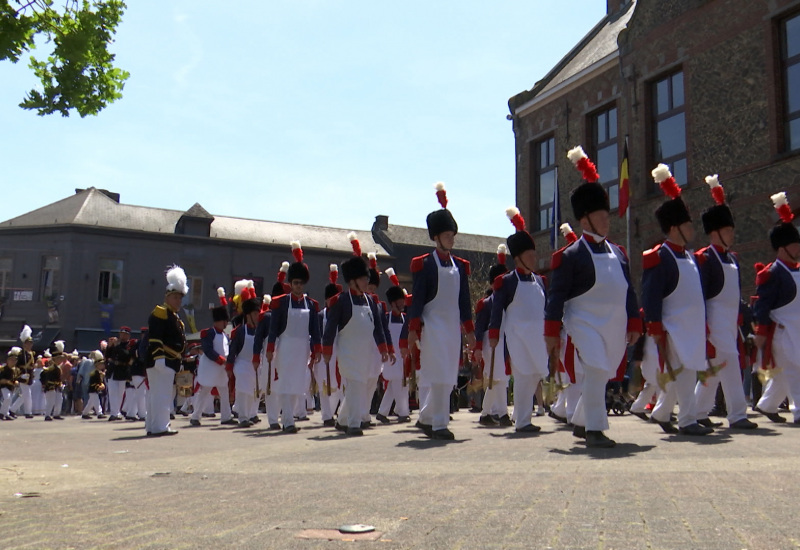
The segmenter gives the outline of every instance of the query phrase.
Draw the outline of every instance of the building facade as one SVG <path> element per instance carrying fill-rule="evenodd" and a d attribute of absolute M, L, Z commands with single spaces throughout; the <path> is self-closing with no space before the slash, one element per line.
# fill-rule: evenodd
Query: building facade
<path fill-rule="evenodd" d="M 777 219 L 769 195 L 786 190 L 791 206 L 800 210 L 800 1 L 794 0 L 607 0 L 607 15 L 534 87 L 508 100 L 515 135 L 517 204 L 537 230 L 537 246 L 548 247 L 556 185 L 560 193 L 562 219 L 573 224 L 568 192 L 580 184 L 580 175 L 566 157 L 566 151 L 580 143 L 597 165 L 601 183 L 608 188 L 612 205 L 612 241 L 630 245 L 635 281 L 641 277 L 640 253 L 663 239 L 653 213 L 664 198 L 650 175 L 657 163 L 669 164 L 693 216 L 698 235 L 693 245 L 698 248 L 707 244 L 700 222 L 700 212 L 713 204 L 704 177 L 718 173 L 737 223 L 737 243 L 733 248 L 740 254 L 744 298 L 754 291 L 754 262 L 768 262 L 774 255 L 766 234 Z M 630 195 L 630 223 L 617 215 L 619 174 L 627 141 Z M 546 261 L 539 267 L 547 271 Z"/>
<path fill-rule="evenodd" d="M 271 292 L 282 261 L 292 262 L 290 240 L 300 241 L 311 276 L 306 292 L 322 303 L 324 286 L 329 282 L 329 264 L 339 264 L 352 254 L 347 229 L 214 216 L 197 203 L 185 212 L 121 204 L 119 194 L 91 188 L 0 224 L 0 348 L 13 345 L 24 322 L 32 326 L 40 350 L 59 337 L 81 352 L 97 348 L 99 342 L 125 324 L 136 330 L 145 323 L 152 308 L 163 300 L 166 268 L 174 263 L 183 267 L 189 279 L 190 292 L 180 313 L 190 333 L 211 325 L 210 308 L 217 304 L 217 288 L 222 286 L 232 295 L 235 281 L 244 278 L 254 280 L 258 296 Z M 387 216 L 380 215 L 371 230 L 355 230 L 364 253 L 376 252 L 380 271 L 394 266 L 402 284 L 410 290 L 410 258 L 433 249 L 425 229 L 389 225 Z M 457 254 L 470 258 L 479 265 L 491 265 L 500 238 L 459 234 Z M 384 276 L 381 291 L 389 284 Z"/>

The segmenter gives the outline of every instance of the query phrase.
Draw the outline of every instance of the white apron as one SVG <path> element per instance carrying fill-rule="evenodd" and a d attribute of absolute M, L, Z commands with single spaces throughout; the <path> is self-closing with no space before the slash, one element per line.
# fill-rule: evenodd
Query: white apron
<path fill-rule="evenodd" d="M 706 328 L 705 307 L 698 268 L 686 251 L 680 260 L 666 243 L 664 247 L 675 257 L 679 272 L 678 283 L 674 291 L 663 300 L 662 311 L 662 324 L 668 336 L 668 345 L 680 361 L 680 365 L 671 365 L 674 370 L 683 365 L 687 370 L 697 371 L 706 369 Z"/>
<path fill-rule="evenodd" d="M 336 352 L 340 372 L 343 379 L 359 382 L 367 382 L 370 375 L 370 364 L 373 348 L 377 349 L 373 335 L 375 323 L 370 306 L 370 299 L 366 297 L 366 305 L 361 306 L 353 304 L 352 295 L 348 290 L 347 294 L 350 298 L 352 309 L 352 316 L 345 326 L 338 332 L 334 347 Z"/>
<path fill-rule="evenodd" d="M 593 262 L 595 274 L 595 284 L 585 293 L 565 301 L 563 320 L 566 332 L 570 335 L 582 362 L 589 366 L 606 371 L 611 378 L 615 374 L 626 352 L 627 313 L 626 308 L 628 285 L 619 259 L 608 244 L 604 243 L 607 252 L 594 254 L 583 237 L 580 242 L 588 251 Z"/>
<path fill-rule="evenodd" d="M 437 266 L 438 276 L 437 295 L 424 306 L 421 319 L 424 326 L 420 340 L 420 360 L 419 385 L 426 386 L 433 384 L 455 385 L 457 381 L 461 349 L 461 327 L 459 305 L 460 273 L 454 259 L 451 258 L 451 266 L 443 267 L 435 250 L 432 255 Z"/>
<path fill-rule="evenodd" d="M 401 332 L 405 321 L 405 314 L 401 314 L 401 323 L 392 322 L 392 314 L 389 312 L 389 331 L 392 338 L 392 342 L 398 354 L 396 362 L 393 364 L 389 361 L 382 364 L 382 375 L 385 381 L 402 381 L 403 377 L 403 361 L 399 353 L 399 345 Z"/>
<path fill-rule="evenodd" d="M 248 327 L 242 324 L 242 328 L 245 332 L 243 347 L 237 356 L 234 362 L 233 371 L 235 378 L 235 382 L 236 392 L 254 394 L 256 387 L 256 374 L 252 364 L 254 341 L 255 334 L 248 334 Z M 227 385 L 227 381 L 222 386 Z"/>
<path fill-rule="evenodd" d="M 225 371 L 225 365 L 220 365 L 203 354 L 199 357 L 196 382 L 202 386 L 211 387 L 223 387 L 227 386 L 227 375 Z M 229 353 L 229 346 L 228 337 L 223 333 L 216 333 L 214 338 L 213 345 L 214 350 L 222 357 L 227 357 Z"/>
<path fill-rule="evenodd" d="M 724 280 L 723 288 L 717 296 L 706 301 L 706 308 L 707 322 L 709 329 L 709 340 L 720 354 L 735 355 L 739 353 L 737 344 L 740 295 L 738 268 L 735 263 L 724 263 L 713 246 L 709 247 L 722 265 Z"/>
<path fill-rule="evenodd" d="M 800 272 L 792 272 L 783 262 L 775 260 L 781 267 L 787 270 L 795 283 L 797 291 L 793 300 L 787 304 L 778 308 L 774 309 L 770 312 L 770 318 L 777 324 L 775 331 L 772 344 L 774 348 L 781 348 L 785 357 L 792 357 L 796 358 L 800 357 Z"/>
<path fill-rule="evenodd" d="M 286 295 L 289 301 L 286 328 L 276 341 L 275 356 L 272 367 L 277 369 L 278 379 L 274 384 L 277 393 L 292 395 L 303 395 L 309 390 L 308 365 L 310 357 L 310 349 L 309 320 L 311 313 L 307 297 L 303 297 L 303 308 L 293 308 L 291 302 L 291 295 Z"/>
<path fill-rule="evenodd" d="M 530 282 L 521 280 L 518 272 L 514 270 L 518 283 L 514 298 L 506 309 L 504 316 L 506 344 L 508 348 L 511 364 L 512 374 L 530 375 L 534 374 L 543 377 L 548 376 L 548 356 L 544 339 L 544 320 L 545 294 L 543 289 L 536 280 L 533 274 Z M 497 363 L 495 367 L 497 373 Z"/>

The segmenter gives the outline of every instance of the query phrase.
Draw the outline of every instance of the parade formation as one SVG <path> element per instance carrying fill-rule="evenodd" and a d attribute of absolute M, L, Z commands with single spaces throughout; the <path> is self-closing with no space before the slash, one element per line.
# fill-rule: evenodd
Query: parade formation
<path fill-rule="evenodd" d="M 553 253 L 547 277 L 537 274 L 537 247 L 518 208 L 506 210 L 515 231 L 498 247 L 497 264 L 489 269 L 486 292 L 473 309 L 469 291 L 470 263 L 452 254 L 459 230 L 442 183 L 435 184 L 439 208 L 426 216 L 432 251 L 411 261 L 412 291 L 403 290 L 392 266 L 381 272 L 374 254 L 363 255 L 357 234 L 348 235 L 354 254 L 331 266 L 322 305 L 304 292 L 311 275 L 299 241 L 288 242 L 294 261 L 281 264 L 272 294 L 258 298 L 252 281 L 238 280 L 231 297 L 220 287 L 211 325 L 189 342 L 178 310 L 189 289 L 185 272 L 176 264 L 167 270 L 164 303 L 155 306 L 136 340 L 127 326 L 83 358 L 65 351 L 65 341 L 57 341 L 40 357 L 33 352 L 32 330 L 25 325 L 0 370 L 0 419 L 64 420 L 65 415 L 143 423 L 148 437 L 172 436 L 174 415 L 190 416 L 189 427 L 203 429 L 205 419 L 218 416 L 222 424 L 249 430 L 267 416 L 264 428 L 294 435 L 311 410 L 319 410 L 323 426 L 357 437 L 377 423 L 412 422 L 412 410 L 419 408 L 415 426 L 431 440 L 453 440 L 456 436 L 448 427 L 453 409 L 464 398 L 477 416 L 476 425 L 536 435 L 535 416 L 544 413 L 572 427 L 574 436 L 591 448 L 611 448 L 617 444 L 609 436 L 609 410 L 633 414 L 667 433 L 707 437 L 723 424 L 710 418 L 722 399 L 730 430 L 753 430 L 759 426 L 747 418 L 748 405 L 774 423 L 787 421 L 779 412 L 787 403 L 795 424 L 800 422 L 800 296 L 800 238 L 785 192 L 772 197 L 780 222 L 768 231 L 775 259 L 759 267 L 752 307 L 742 300 L 739 261 L 734 251 L 735 221 L 717 176 L 706 177 L 711 197 L 700 219 L 707 239 L 696 252 L 693 218 L 669 169 L 661 164 L 651 174 L 667 198 L 654 212 L 665 240 L 639 257 L 610 241 L 609 198 L 590 159 L 579 145 L 566 154 L 585 180 L 569 194 L 577 235 L 567 223 L 561 227 L 567 245 Z M 641 295 L 637 297 L 631 275 L 631 263 L 642 261 Z M 458 391 L 466 371 L 467 396 Z M 382 274 L 391 283 L 380 295 Z"/>

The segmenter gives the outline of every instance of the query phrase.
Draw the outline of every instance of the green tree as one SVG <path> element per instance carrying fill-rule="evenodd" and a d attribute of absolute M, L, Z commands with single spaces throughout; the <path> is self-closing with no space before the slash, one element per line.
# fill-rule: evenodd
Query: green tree
<path fill-rule="evenodd" d="M 110 103 L 121 97 L 121 92 L 129 73 L 113 66 L 115 55 L 108 51 L 126 5 L 122 0 L 65 0 L 63 5 L 56 6 L 53 0 L 0 0 L 0 61 L 7 60 L 16 63 L 27 52 L 36 48 L 35 39 L 52 45 L 52 51 L 44 61 L 30 56 L 29 66 L 40 81 L 43 88 L 30 90 L 19 106 L 25 109 L 34 110 L 41 116 L 58 112 L 67 117 L 73 108 L 83 117 L 97 114 Z"/>

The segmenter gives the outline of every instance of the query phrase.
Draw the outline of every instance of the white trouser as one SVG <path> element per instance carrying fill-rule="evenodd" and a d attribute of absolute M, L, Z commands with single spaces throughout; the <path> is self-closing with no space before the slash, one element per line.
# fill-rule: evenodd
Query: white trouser
<path fill-rule="evenodd" d="M 392 402 L 395 402 L 395 413 L 399 416 L 409 416 L 408 387 L 403 387 L 402 380 L 391 380 L 387 382 L 387 386 L 379 408 L 379 413 L 384 416 L 388 415 L 391 409 Z"/>
<path fill-rule="evenodd" d="M 656 382 L 646 381 L 643 387 L 634 401 L 631 405 L 630 410 L 633 413 L 644 413 L 646 410 L 646 406 L 651 402 L 658 389 Z"/>
<path fill-rule="evenodd" d="M 257 406 L 253 391 L 243 392 L 237 391 L 235 395 L 236 402 L 238 405 L 238 419 L 240 423 L 250 420 L 257 416 Z M 197 414 L 202 414 L 202 408 L 196 405 L 196 410 L 201 412 Z"/>
<path fill-rule="evenodd" d="M 507 388 L 508 382 L 505 380 L 493 382 L 491 390 L 485 385 L 481 416 L 494 415 L 502 417 L 508 415 L 507 396 Z"/>
<path fill-rule="evenodd" d="M 88 395 L 87 403 L 86 403 L 82 412 L 83 415 L 89 415 L 93 408 L 97 415 L 103 415 L 102 407 L 99 396 L 99 394 L 95 392 L 90 392 Z"/>
<path fill-rule="evenodd" d="M 294 412 L 298 398 L 303 396 L 298 396 L 294 394 L 278 394 L 280 405 L 281 403 L 281 414 L 282 424 L 284 428 L 291 426 L 294 426 L 295 422 L 294 416 Z M 241 411 L 240 413 L 240 419 L 241 417 Z"/>
<path fill-rule="evenodd" d="M 161 433 L 170 429 L 170 415 L 172 407 L 174 381 L 176 372 L 165 364 L 164 359 L 155 360 L 155 365 L 147 370 L 147 375 L 149 386 L 146 405 L 147 413 L 145 426 L 147 433 Z"/>
<path fill-rule="evenodd" d="M 531 424 L 531 420 L 533 412 L 533 400 L 535 391 L 538 383 L 541 379 L 541 375 L 537 374 L 526 374 L 514 373 L 514 413 L 515 427 L 519 429 Z"/>
<path fill-rule="evenodd" d="M 107 380 L 108 396 L 108 402 L 109 414 L 113 416 L 120 416 L 125 390 L 126 381 L 122 380 Z"/>
<path fill-rule="evenodd" d="M 0 416 L 8 416 L 11 407 L 12 395 L 12 391 L 7 388 L 2 388 L 0 391 L 0 395 L 2 395 L 2 404 L 0 407 Z"/>
<path fill-rule="evenodd" d="M 42 384 L 37 381 L 36 380 L 32 386 L 32 405 L 34 414 L 44 414 L 45 404 L 45 395 Z"/>
<path fill-rule="evenodd" d="M 307 417 L 306 402 L 306 394 L 301 394 L 303 395 L 298 395 L 294 401 L 294 406 L 293 413 L 296 418 L 302 418 Z"/>
<path fill-rule="evenodd" d="M 350 428 L 360 428 L 363 418 L 363 402 L 367 399 L 369 385 L 369 381 L 359 381 L 347 380 L 346 391 L 345 397 L 342 402 L 339 417 L 341 419 L 340 424 Z"/>
<path fill-rule="evenodd" d="M 336 414 L 338 406 L 339 408 L 343 397 L 343 391 L 339 388 L 333 387 L 332 390 L 330 398 L 325 397 L 329 402 L 330 410 L 332 415 Z"/>
<path fill-rule="evenodd" d="M 695 386 L 695 395 L 698 418 L 706 418 L 714 405 L 718 386 L 721 385 L 724 394 L 727 411 L 727 418 L 730 424 L 746 418 L 746 410 L 747 406 L 738 358 L 738 354 L 719 354 L 715 361 L 717 363 L 726 362 L 725 366 L 719 370 L 715 376 L 707 378 L 705 385 L 699 382 Z"/>
<path fill-rule="evenodd" d="M 208 409 L 208 404 L 213 402 L 213 396 L 210 394 L 214 386 L 200 386 L 199 390 L 193 397 L 193 412 L 191 416 L 192 420 L 200 420 L 201 414 Z M 226 386 L 216 386 L 219 395 L 220 403 L 220 414 L 222 423 L 232 418 L 232 414 L 229 399 L 228 387 Z"/>
<path fill-rule="evenodd" d="M 377 390 L 378 377 L 370 377 L 367 382 L 367 392 L 366 397 L 362 400 L 360 405 L 362 413 L 362 420 L 365 422 L 369 422 L 372 420 L 370 412 L 372 400 Z"/>
<path fill-rule="evenodd" d="M 63 392 L 59 389 L 45 392 L 45 416 L 60 416 L 63 403 Z"/>
<path fill-rule="evenodd" d="M 773 374 L 773 378 L 769 380 L 757 405 L 759 409 L 767 413 L 776 413 L 780 404 L 788 396 L 790 400 L 790 409 L 795 420 L 800 419 L 800 411 L 797 406 L 800 402 L 800 369 L 799 358 L 788 358 L 781 347 L 774 346 L 773 351 L 774 362 L 780 371 Z"/>
<path fill-rule="evenodd" d="M 321 361 L 314 366 L 314 372 L 319 394 L 320 402 L 320 410 L 323 421 L 328 420 L 333 418 L 333 411 L 336 409 L 331 406 L 333 399 L 333 395 L 337 392 L 334 367 L 326 368 L 325 363 Z M 330 370 L 330 387 L 331 395 L 328 397 L 325 387 L 328 383 L 328 373 Z"/>
<path fill-rule="evenodd" d="M 146 417 L 146 397 L 147 389 L 144 376 L 133 375 L 132 378 L 132 388 L 127 388 L 125 401 L 126 407 L 126 416 L 131 418 L 136 417 L 142 418 Z"/>
<path fill-rule="evenodd" d="M 606 431 L 609 427 L 606 407 L 605 405 L 606 385 L 609 379 L 608 372 L 602 369 L 595 368 L 584 363 L 583 381 L 581 385 L 581 393 L 571 420 L 576 426 L 584 426 L 587 431 Z"/>
<path fill-rule="evenodd" d="M 32 397 L 31 386 L 26 384 L 20 385 L 20 397 L 12 404 L 11 411 L 16 414 L 22 407 L 25 415 L 32 415 Z"/>
<path fill-rule="evenodd" d="M 446 429 L 449 423 L 450 411 L 450 396 L 454 386 L 450 384 L 439 384 L 435 383 L 430 386 L 428 401 L 426 408 L 426 414 L 429 414 L 431 421 L 430 423 L 434 431 L 444 429 Z"/>
<path fill-rule="evenodd" d="M 279 423 L 281 406 L 280 395 L 271 389 L 271 393 L 265 397 L 265 405 L 268 422 L 270 425 Z"/>
<path fill-rule="evenodd" d="M 666 391 L 659 392 L 657 403 L 652 412 L 651 418 L 659 422 L 669 422 L 676 402 L 679 406 L 678 421 L 678 426 L 682 428 L 695 423 L 697 419 L 696 410 L 696 403 L 694 393 L 697 372 L 693 370 L 683 369 L 676 377 L 676 381 L 670 381 L 667 385 Z"/>
<path fill-rule="evenodd" d="M 335 388 L 331 387 L 331 396 L 328 396 L 326 390 L 325 392 L 324 384 L 319 384 L 319 394 L 320 408 L 321 416 L 323 421 L 328 420 L 333 418 L 333 409 L 331 408 L 331 404 L 332 398 L 335 392 Z"/>
<path fill-rule="evenodd" d="M 419 403 L 419 413 L 418 422 L 422 424 L 432 425 L 432 413 L 429 407 L 430 403 L 431 389 L 431 385 L 424 385 L 422 386 L 418 386 L 417 390 Z"/>

